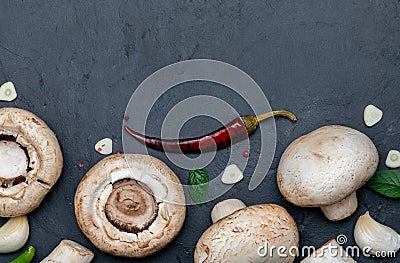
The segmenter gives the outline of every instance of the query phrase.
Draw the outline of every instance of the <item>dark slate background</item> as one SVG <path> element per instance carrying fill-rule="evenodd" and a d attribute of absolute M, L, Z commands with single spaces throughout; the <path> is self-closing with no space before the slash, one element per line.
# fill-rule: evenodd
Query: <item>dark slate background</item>
<path fill-rule="evenodd" d="M 323 0 L 212 1 L 22 1 L 9 0 L 0 2 L 0 82 L 14 81 L 19 97 L 13 102 L 0 102 L 1 107 L 14 106 L 30 110 L 45 120 L 56 133 L 62 147 L 65 160 L 63 173 L 60 179 L 38 209 L 29 215 L 31 232 L 28 243 L 38 248 L 35 263 L 42 259 L 63 239 L 72 239 L 92 249 L 96 253 L 95 262 L 191 262 L 195 245 L 202 232 L 210 225 L 209 213 L 216 200 L 200 207 L 188 207 L 186 222 L 178 237 L 165 249 L 143 260 L 135 260 L 112 257 L 96 249 L 81 232 L 76 223 L 73 208 L 74 192 L 80 180 L 87 170 L 103 157 L 93 150 L 94 144 L 103 137 L 111 137 L 114 142 L 114 150 L 121 150 L 121 132 L 122 116 L 132 92 L 147 76 L 164 66 L 179 61 L 196 58 L 211 58 L 233 64 L 251 75 L 264 90 L 273 108 L 287 108 L 297 114 L 299 121 L 294 125 L 283 119 L 277 120 L 278 141 L 275 160 L 263 184 L 252 193 L 247 190 L 248 179 L 257 158 L 256 150 L 250 158 L 245 180 L 219 199 L 231 197 L 242 198 L 247 204 L 266 203 L 277 203 L 287 208 L 297 222 L 301 238 L 301 245 L 319 246 L 340 233 L 349 236 L 348 245 L 355 245 L 352 235 L 355 220 L 368 209 L 376 219 L 400 231 L 400 217 L 399 200 L 388 199 L 364 187 L 358 191 L 359 207 L 356 213 L 346 220 L 336 223 L 327 221 L 318 209 L 296 207 L 285 201 L 277 189 L 275 176 L 277 164 L 283 151 L 291 141 L 303 134 L 326 124 L 344 124 L 364 132 L 372 138 L 378 148 L 381 158 L 380 168 L 385 169 L 384 160 L 389 149 L 400 149 L 400 109 L 399 98 L 400 76 L 400 0 L 345 0 L 327 1 Z M 157 134 L 163 115 L 173 103 L 167 98 L 174 98 L 176 102 L 192 94 L 211 94 L 228 100 L 242 114 L 248 114 L 248 107 L 233 93 L 224 88 L 207 83 L 193 83 L 187 94 L 178 86 L 158 102 L 158 113 L 152 114 L 149 121 Z M 373 128 L 367 128 L 362 120 L 364 106 L 371 103 L 384 110 L 384 119 Z M 183 133 L 189 135 L 206 133 L 218 126 L 215 121 L 196 119 L 185 125 Z M 222 169 L 228 152 L 221 151 L 216 162 L 207 167 L 210 174 L 215 174 Z M 400 262 L 400 259 L 384 260 L 371 260 L 361 257 L 358 262 Z M 0 261 L 4 262 L 16 256 L 21 251 L 8 255 L 0 255 Z M 186 182 L 187 171 L 175 169 L 179 177 Z M 258 131 L 251 139 L 253 147 L 261 139 Z M 168 162 L 162 153 L 149 152 L 154 155 Z M 86 164 L 82 169 L 76 165 L 80 162 Z"/>

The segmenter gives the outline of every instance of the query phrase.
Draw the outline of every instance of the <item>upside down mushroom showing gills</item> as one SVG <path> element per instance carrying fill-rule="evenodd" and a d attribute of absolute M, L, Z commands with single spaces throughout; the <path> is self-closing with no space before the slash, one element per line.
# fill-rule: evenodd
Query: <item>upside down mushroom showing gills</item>
<path fill-rule="evenodd" d="M 0 205 L 0 217 L 14 217 L 27 214 L 35 209 L 40 204 L 44 197 L 56 182 L 61 174 L 63 163 L 62 153 L 56 137 L 44 121 L 32 113 L 25 110 L 14 108 L 0 108 Z"/>
<path fill-rule="evenodd" d="M 375 173 L 379 159 L 377 150 L 373 142 L 364 134 L 354 129 L 342 126 L 325 126 L 299 138 L 290 144 L 283 154 L 278 167 L 277 174 L 278 187 L 285 198 L 295 205 L 306 207 L 320 207 L 324 214 L 329 220 L 336 221 L 341 220 L 351 215 L 357 208 L 356 190 L 365 184 Z"/>
<path fill-rule="evenodd" d="M 233 209 L 234 212 L 220 219 L 210 226 L 202 235 L 198 241 L 195 249 L 194 258 L 194 263 L 222 262 L 241 263 L 246 262 L 261 263 L 289 263 L 294 261 L 294 255 L 286 251 L 287 257 L 279 255 L 276 250 L 269 254 L 269 249 L 273 246 L 276 248 L 283 246 L 288 250 L 293 247 L 298 248 L 299 242 L 299 235 L 296 223 L 288 212 L 282 206 L 271 204 L 261 204 L 242 208 L 238 210 Z M 214 209 L 214 215 L 219 209 L 218 214 L 224 210 L 220 205 Z"/>
<path fill-rule="evenodd" d="M 141 258 L 149 255 L 165 247 L 179 232 L 183 224 L 186 212 L 184 191 L 180 181 L 171 169 L 161 161 L 148 155 L 132 154 L 120 154 L 108 157 L 102 160 L 89 170 L 78 186 L 75 197 L 75 212 L 79 226 L 83 232 L 97 248 L 103 251 L 117 256 Z"/>

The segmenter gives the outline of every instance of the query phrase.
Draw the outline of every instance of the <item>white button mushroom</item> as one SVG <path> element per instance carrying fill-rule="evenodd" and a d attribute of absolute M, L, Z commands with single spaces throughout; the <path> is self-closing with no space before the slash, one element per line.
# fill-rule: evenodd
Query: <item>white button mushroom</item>
<path fill-rule="evenodd" d="M 332 239 L 323 245 L 313 253 L 301 261 L 301 263 L 357 263 L 343 248 L 343 247 L 339 245 L 335 239 Z"/>
<path fill-rule="evenodd" d="M 165 247 L 179 232 L 184 222 L 186 210 L 183 188 L 178 178 L 168 166 L 159 160 L 151 156 L 136 154 L 120 154 L 108 157 L 102 160 L 89 170 L 78 186 L 75 197 L 75 212 L 79 226 L 83 232 L 97 248 L 105 252 L 118 256 L 139 258 L 147 256 Z"/>
<path fill-rule="evenodd" d="M 45 123 L 38 117 L 32 113 L 21 109 L 11 108 L 0 108 L 0 124 L 1 122 L 0 134 L 0 217 L 13 217 L 27 214 L 32 211 L 40 204 L 44 197 L 56 182 L 61 174 L 63 164 L 63 160 L 61 150 L 55 135 Z"/>
<path fill-rule="evenodd" d="M 299 138 L 290 144 L 283 154 L 278 167 L 277 175 L 278 187 L 285 198 L 292 203 L 304 207 L 320 207 L 327 218 L 334 221 L 343 219 L 351 215 L 357 208 L 356 190 L 366 183 L 375 173 L 379 159 L 377 149 L 371 140 L 364 134 L 356 130 L 342 126 L 325 126 Z"/>
<path fill-rule="evenodd" d="M 295 221 L 285 209 L 280 206 L 272 204 L 263 204 L 261 205 L 255 205 L 240 209 L 229 215 L 221 219 L 209 227 L 202 235 L 198 241 L 195 249 L 194 258 L 194 263 L 219 262 L 229 262 L 233 263 L 254 262 L 272 262 L 277 263 L 290 262 L 294 262 L 293 248 L 298 249 L 299 239 L 299 235 Z M 284 252 L 275 250 L 282 246 L 285 250 Z"/>

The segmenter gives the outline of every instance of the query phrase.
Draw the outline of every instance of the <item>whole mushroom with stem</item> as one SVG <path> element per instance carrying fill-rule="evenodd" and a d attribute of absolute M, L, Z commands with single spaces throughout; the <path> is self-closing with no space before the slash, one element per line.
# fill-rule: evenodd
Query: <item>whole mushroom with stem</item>
<path fill-rule="evenodd" d="M 37 207 L 58 179 L 61 173 L 63 165 L 63 160 L 61 150 L 55 135 L 45 122 L 32 113 L 25 110 L 14 108 L 0 108 L 0 205 L 0 217 L 14 217 L 24 215 L 32 211 Z"/>
<path fill-rule="evenodd" d="M 171 242 L 179 232 L 184 222 L 186 210 L 183 188 L 178 178 L 166 164 L 155 158 L 147 155 L 133 154 L 120 154 L 110 156 L 102 160 L 89 170 L 78 186 L 75 197 L 75 212 L 79 227 L 95 246 L 103 251 L 117 256 L 141 258 L 149 255 L 161 249 Z"/>
<path fill-rule="evenodd" d="M 378 152 L 373 142 L 364 134 L 352 128 L 341 126 L 325 126 L 299 138 L 290 144 L 283 154 L 278 167 L 277 174 L 278 187 L 285 198 L 293 204 L 304 207 L 320 207 L 324 214 L 329 220 L 336 221 L 341 220 L 351 215 L 357 208 L 356 190 L 365 184 L 375 173 L 379 159 Z"/>
<path fill-rule="evenodd" d="M 271 204 L 263 204 L 243 207 L 244 203 L 237 199 L 228 199 L 215 206 L 212 212 L 212 218 L 214 223 L 204 232 L 198 241 L 195 249 L 194 258 L 194 263 L 219 262 L 229 262 L 233 263 L 252 262 L 288 263 L 294 261 L 294 256 L 287 251 L 293 247 L 298 248 L 299 242 L 299 235 L 296 223 L 288 212 L 282 206 Z M 269 250 L 273 246 L 277 248 L 282 246 L 286 248 L 287 257 L 282 257 L 275 251 Z"/>

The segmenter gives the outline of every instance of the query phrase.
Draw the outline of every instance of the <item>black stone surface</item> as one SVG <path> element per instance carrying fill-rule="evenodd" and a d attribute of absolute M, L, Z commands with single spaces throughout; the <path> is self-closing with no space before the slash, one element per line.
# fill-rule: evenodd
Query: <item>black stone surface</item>
<path fill-rule="evenodd" d="M 197 58 L 217 59 L 237 66 L 253 77 L 264 90 L 273 108 L 287 108 L 297 114 L 299 121 L 294 125 L 283 119 L 277 119 L 278 140 L 275 160 L 262 185 L 252 192 L 247 191 L 248 178 L 257 156 L 256 150 L 251 156 L 244 180 L 221 198 L 235 197 L 244 200 L 248 205 L 260 203 L 277 203 L 287 208 L 297 222 L 301 238 L 301 246 L 310 245 L 318 246 L 340 234 L 346 234 L 349 239 L 346 245 L 355 245 L 352 235 L 355 220 L 368 209 L 376 219 L 400 231 L 400 201 L 386 198 L 366 188 L 358 191 L 359 208 L 355 214 L 345 220 L 335 223 L 326 220 L 319 209 L 295 207 L 283 199 L 277 188 L 275 174 L 280 156 L 290 142 L 301 135 L 326 124 L 344 124 L 364 132 L 374 140 L 381 157 L 380 169 L 385 169 L 384 160 L 389 149 L 400 149 L 400 105 L 399 101 L 400 81 L 400 0 L 366 1 L 362 0 L 258 1 L 47 1 L 19 1 L 9 0 L 0 2 L 0 82 L 14 81 L 19 97 L 13 102 L 0 102 L 1 107 L 14 106 L 30 110 L 45 120 L 56 133 L 62 148 L 65 160 L 62 176 L 38 209 L 29 215 L 31 232 L 28 243 L 38 248 L 34 262 L 40 261 L 63 239 L 75 240 L 93 250 L 96 255 L 94 262 L 192 262 L 195 245 L 202 232 L 210 225 L 209 213 L 216 200 L 205 205 L 188 207 L 186 222 L 178 237 L 165 249 L 143 260 L 117 258 L 106 254 L 95 248 L 77 227 L 73 207 L 74 192 L 80 180 L 87 170 L 103 157 L 93 150 L 94 144 L 103 137 L 112 137 L 115 151 L 121 149 L 121 132 L 122 116 L 132 92 L 147 76 L 164 66 L 179 61 Z M 178 100 L 194 94 L 211 94 L 228 100 L 242 115 L 250 112 L 236 95 L 221 87 L 207 83 L 192 83 L 190 92 L 185 93 L 179 86 L 159 101 L 158 111 L 151 115 L 150 121 L 156 132 L 164 116 L 173 103 L 168 97 Z M 363 124 L 363 108 L 371 103 L 384 110 L 384 119 L 372 129 Z M 215 122 L 203 119 L 189 122 L 182 133 L 190 135 L 208 132 L 219 125 Z M 228 151 L 219 151 L 217 160 L 207 167 L 210 174 L 217 174 L 225 164 Z M 399 259 L 369 259 L 360 256 L 358 262 L 400 262 Z M 187 180 L 188 172 L 171 166 L 183 181 Z M 6 262 L 21 252 L 0 256 L 0 262 Z M 260 137 L 259 131 L 251 137 L 252 144 L 256 145 Z M 168 163 L 163 153 L 149 152 Z M 197 130 L 190 129 L 196 122 L 201 124 Z M 83 168 L 77 167 L 80 162 L 85 163 Z"/>

